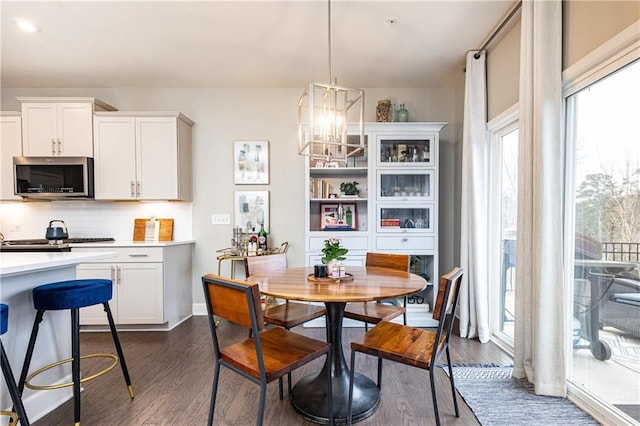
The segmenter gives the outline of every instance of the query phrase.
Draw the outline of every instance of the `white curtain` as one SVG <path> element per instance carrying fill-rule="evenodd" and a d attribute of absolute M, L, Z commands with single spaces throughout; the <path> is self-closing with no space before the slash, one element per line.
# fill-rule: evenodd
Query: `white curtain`
<path fill-rule="evenodd" d="M 519 113 L 518 207 L 517 240 L 514 377 L 527 379 L 534 384 L 536 395 L 566 396 L 564 342 L 563 239 L 563 152 L 561 79 L 562 63 L 562 0 L 524 0 L 522 4 Z"/>
<path fill-rule="evenodd" d="M 459 300 L 460 336 L 472 338 L 478 337 L 485 344 L 490 338 L 488 300 L 487 259 L 487 160 L 488 154 L 486 125 L 487 121 L 486 102 L 486 63 L 485 52 L 467 52 L 464 109 L 462 164 L 461 227 L 461 267 L 465 270 Z"/>

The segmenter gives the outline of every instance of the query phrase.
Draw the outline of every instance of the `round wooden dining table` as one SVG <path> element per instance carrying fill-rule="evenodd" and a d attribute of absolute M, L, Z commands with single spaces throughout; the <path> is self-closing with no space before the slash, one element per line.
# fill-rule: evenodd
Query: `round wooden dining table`
<path fill-rule="evenodd" d="M 325 363 L 321 371 L 307 375 L 299 380 L 292 389 L 291 399 L 294 409 L 311 422 L 324 424 L 328 423 L 329 417 L 326 384 L 326 369 L 331 369 L 333 384 L 332 388 L 334 420 L 339 423 L 344 423 L 348 415 L 349 370 L 342 347 L 342 326 L 344 311 L 347 302 L 361 302 L 392 299 L 423 290 L 427 284 L 425 279 L 415 274 L 376 267 L 348 267 L 348 278 L 335 282 L 331 280 L 318 280 L 313 277 L 313 267 L 294 267 L 283 270 L 255 274 L 248 277 L 247 281 L 258 283 L 260 292 L 265 295 L 284 299 L 324 303 L 327 310 L 327 324 L 329 340 L 332 345 L 332 353 Z M 353 404 L 353 422 L 372 416 L 379 404 L 379 391 L 374 381 L 364 375 L 356 373 L 354 379 Z"/>

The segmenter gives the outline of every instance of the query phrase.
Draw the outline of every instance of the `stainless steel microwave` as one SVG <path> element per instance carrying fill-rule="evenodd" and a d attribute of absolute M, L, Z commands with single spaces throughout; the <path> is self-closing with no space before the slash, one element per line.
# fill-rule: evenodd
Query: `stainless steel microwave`
<path fill-rule="evenodd" d="M 13 157 L 14 175 L 14 193 L 25 198 L 57 199 L 68 198 L 94 198 L 94 167 L 93 158 L 89 157 Z"/>

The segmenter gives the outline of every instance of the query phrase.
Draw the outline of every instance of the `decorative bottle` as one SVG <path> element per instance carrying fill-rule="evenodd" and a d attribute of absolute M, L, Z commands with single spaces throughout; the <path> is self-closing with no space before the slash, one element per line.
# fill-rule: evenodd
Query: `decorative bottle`
<path fill-rule="evenodd" d="M 267 234 L 264 228 L 264 224 L 261 224 L 261 227 L 258 234 L 258 248 L 261 249 L 263 255 L 267 253 Z"/>
<path fill-rule="evenodd" d="M 396 113 L 396 121 L 401 122 L 407 122 L 408 120 L 408 112 L 405 108 L 405 104 L 400 104 L 400 108 Z"/>

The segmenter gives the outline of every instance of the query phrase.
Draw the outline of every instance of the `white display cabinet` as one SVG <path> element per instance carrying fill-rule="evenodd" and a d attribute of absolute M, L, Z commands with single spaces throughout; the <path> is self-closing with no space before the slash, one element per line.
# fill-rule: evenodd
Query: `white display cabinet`
<path fill-rule="evenodd" d="M 330 237 L 337 237 L 349 251 L 345 262 L 346 267 L 364 265 L 367 252 L 411 254 L 411 271 L 426 278 L 429 284 L 423 292 L 409 296 L 407 308 L 409 324 L 417 326 L 434 326 L 431 312 L 435 296 L 433 289 L 434 277 L 438 277 L 438 154 L 439 132 L 447 123 L 410 123 L 365 123 L 366 149 L 362 156 L 353 158 L 338 166 L 326 167 L 325 161 L 319 164 L 306 158 L 306 212 L 305 225 L 307 266 L 320 263 L 323 242 Z M 333 220 L 332 214 L 354 207 L 357 219 L 349 230 L 328 226 Z M 342 182 L 358 182 L 359 193 L 357 197 L 347 197 L 338 190 Z"/>

